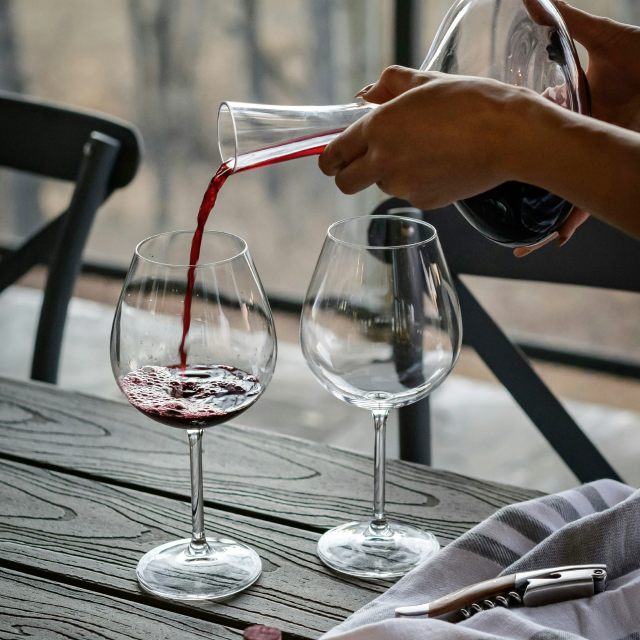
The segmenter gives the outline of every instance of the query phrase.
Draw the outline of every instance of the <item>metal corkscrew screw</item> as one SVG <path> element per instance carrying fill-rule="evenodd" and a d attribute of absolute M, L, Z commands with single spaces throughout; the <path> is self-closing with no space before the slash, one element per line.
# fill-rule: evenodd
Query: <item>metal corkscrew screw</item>
<path fill-rule="evenodd" d="M 465 620 L 471 617 L 471 616 L 484 610 L 489 610 L 499 606 L 506 608 L 510 607 L 509 601 L 506 597 L 499 595 L 492 600 L 490 599 L 485 599 L 480 602 L 473 603 L 469 607 L 461 608 L 459 612 Z M 507 594 L 516 604 L 521 605 L 523 601 L 517 592 L 513 591 Z"/>
<path fill-rule="evenodd" d="M 573 599 L 593 596 L 604 591 L 607 583 L 607 570 L 605 564 L 558 567 L 519 573 L 493 579 L 466 587 L 432 602 L 417 606 L 401 607 L 395 610 L 396 617 L 420 616 L 439 617 L 453 621 L 463 620 L 484 611 L 493 609 L 497 606 L 508 608 L 515 606 L 535 607 Z"/>

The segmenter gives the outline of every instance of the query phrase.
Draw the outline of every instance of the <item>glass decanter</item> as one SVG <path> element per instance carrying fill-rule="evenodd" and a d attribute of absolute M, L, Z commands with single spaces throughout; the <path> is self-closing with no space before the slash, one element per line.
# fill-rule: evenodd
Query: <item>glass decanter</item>
<path fill-rule="evenodd" d="M 509 84 L 526 87 L 567 108 L 585 115 L 591 113 L 586 79 L 578 61 L 576 50 L 563 19 L 550 0 L 457 0 L 443 20 L 421 70 L 426 70 L 494 79 Z M 231 172 L 239 172 L 295 158 L 322 153 L 327 144 L 354 122 L 378 106 L 370 103 L 332 106 L 281 106 L 224 102 L 219 109 L 218 136 L 220 153 Z M 488 191 L 455 203 L 462 214 L 477 230 L 493 241 L 512 247 L 530 246 L 549 238 L 565 221 L 572 209 L 571 204 L 541 188 L 517 182 L 507 182 Z"/>
<path fill-rule="evenodd" d="M 490 78 L 512 85 L 526 87 L 564 107 L 585 115 L 590 114 L 590 103 L 586 79 L 578 61 L 576 49 L 561 15 L 550 0 L 457 0 L 445 17 L 420 70 Z M 457 208 L 476 229 L 492 240 L 510 247 L 530 246 L 548 238 L 563 224 L 572 209 L 571 204 L 541 188 L 518 182 L 507 182 L 481 194 L 455 203 Z"/>

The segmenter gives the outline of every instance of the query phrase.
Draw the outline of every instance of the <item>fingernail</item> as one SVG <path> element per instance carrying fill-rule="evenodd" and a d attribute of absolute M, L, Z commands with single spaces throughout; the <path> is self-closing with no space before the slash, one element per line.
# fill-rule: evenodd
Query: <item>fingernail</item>
<path fill-rule="evenodd" d="M 570 237 L 559 237 L 557 241 L 557 247 L 561 247 L 569 241 Z"/>
<path fill-rule="evenodd" d="M 360 90 L 354 97 L 355 99 L 363 97 L 366 93 L 368 93 L 375 83 L 371 83 Z"/>
<path fill-rule="evenodd" d="M 521 248 L 514 250 L 514 253 L 515 257 L 519 258 L 524 257 L 530 253 L 532 253 L 530 249 Z"/>

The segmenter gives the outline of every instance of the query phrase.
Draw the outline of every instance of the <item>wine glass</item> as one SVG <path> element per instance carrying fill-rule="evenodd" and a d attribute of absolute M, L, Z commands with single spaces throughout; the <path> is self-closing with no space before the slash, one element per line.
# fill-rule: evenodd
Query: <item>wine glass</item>
<path fill-rule="evenodd" d="M 161 597 L 186 600 L 221 599 L 241 591 L 257 580 L 261 572 L 261 561 L 254 549 L 226 537 L 205 537 L 204 526 L 202 468 L 202 430 L 237 417 L 256 402 L 270 381 L 275 367 L 277 351 L 275 330 L 269 304 L 244 240 L 236 236 L 219 232 L 204 232 L 199 265 L 187 265 L 194 231 L 178 231 L 153 236 L 137 246 L 115 314 L 111 339 L 111 360 L 113 372 L 120 389 L 131 404 L 145 415 L 165 425 L 186 429 L 189 441 L 191 469 L 192 538 L 166 543 L 148 552 L 137 565 L 137 578 L 144 589 Z"/>
<path fill-rule="evenodd" d="M 353 217 L 336 223 L 330 227 L 305 299 L 301 322 L 301 341 L 303 354 L 313 374 L 326 389 L 341 400 L 372 411 L 375 431 L 373 520 L 364 522 L 352 522 L 333 528 L 320 537 L 317 553 L 323 562 L 334 570 L 353 576 L 368 578 L 388 578 L 401 576 L 437 552 L 439 545 L 434 535 L 403 524 L 388 522 L 385 513 L 385 430 L 389 410 L 411 404 L 425 397 L 443 382 L 454 366 L 460 351 L 462 331 L 458 299 L 434 227 L 422 221 L 393 215 Z"/>

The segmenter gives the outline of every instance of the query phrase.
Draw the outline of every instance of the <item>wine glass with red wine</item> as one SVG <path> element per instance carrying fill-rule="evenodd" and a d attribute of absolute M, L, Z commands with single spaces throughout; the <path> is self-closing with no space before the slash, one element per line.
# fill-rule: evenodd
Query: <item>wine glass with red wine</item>
<path fill-rule="evenodd" d="M 275 329 L 268 301 L 244 241 L 236 236 L 219 232 L 204 232 L 198 265 L 188 265 L 194 231 L 179 231 L 157 235 L 141 242 L 137 247 L 124 285 L 114 320 L 111 339 L 111 362 L 116 381 L 128 401 L 144 415 L 167 426 L 186 429 L 189 442 L 191 466 L 192 538 L 169 542 L 150 551 L 140 561 L 137 568 L 137 578 L 145 590 L 165 598 L 190 600 L 226 598 L 244 589 L 256 581 L 261 572 L 261 561 L 256 552 L 244 544 L 225 537 L 206 537 L 204 529 L 202 464 L 202 438 L 204 430 L 239 416 L 257 401 L 272 377 L 277 353 Z"/>
<path fill-rule="evenodd" d="M 455 365 L 461 346 L 462 330 L 458 298 L 434 228 L 425 222 L 393 215 L 359 217 L 340 221 L 330 227 L 304 303 L 300 329 L 303 354 L 313 374 L 324 387 L 339 399 L 372 412 L 375 435 L 374 464 L 374 500 L 372 519 L 340 525 L 325 533 L 318 542 L 318 555 L 324 563 L 336 571 L 363 578 L 389 578 L 402 576 L 438 551 L 439 545 L 434 535 L 408 525 L 388 520 L 385 511 L 385 430 L 389 410 L 409 405 L 425 397 L 444 381 Z"/>

